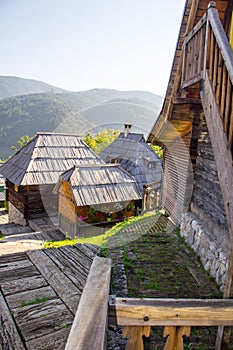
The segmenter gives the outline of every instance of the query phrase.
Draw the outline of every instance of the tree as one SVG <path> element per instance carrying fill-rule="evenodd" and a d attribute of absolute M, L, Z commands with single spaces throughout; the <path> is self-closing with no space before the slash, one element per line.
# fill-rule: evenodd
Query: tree
<path fill-rule="evenodd" d="M 160 158 L 162 159 L 163 157 L 163 151 L 162 147 L 158 146 L 159 145 L 154 145 L 150 144 L 150 146 L 153 150 L 159 157 Z"/>
<path fill-rule="evenodd" d="M 97 135 L 95 139 L 90 133 L 87 134 L 83 140 L 84 140 L 84 142 L 98 154 L 118 137 L 120 133 L 120 130 L 116 130 L 108 128 L 109 129 L 104 129 L 104 131 L 97 134 Z"/>
<path fill-rule="evenodd" d="M 27 145 L 27 144 L 34 138 L 27 135 L 25 135 L 21 137 L 20 138 L 17 142 L 17 146 L 11 146 L 11 149 L 15 151 L 15 152 L 19 151 L 19 150 Z"/>

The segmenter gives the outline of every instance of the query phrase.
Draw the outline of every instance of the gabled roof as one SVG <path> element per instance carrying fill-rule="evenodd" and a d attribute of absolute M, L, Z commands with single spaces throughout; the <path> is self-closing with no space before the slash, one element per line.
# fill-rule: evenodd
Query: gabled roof
<path fill-rule="evenodd" d="M 74 135 L 53 133 L 38 133 L 32 141 L 19 151 L 0 168 L 0 173 L 6 178 L 17 185 L 30 185 L 53 184 L 57 182 L 59 175 L 74 165 L 93 164 L 101 164 L 103 162 L 85 143 L 80 137 Z"/>
<path fill-rule="evenodd" d="M 63 180 L 69 183 L 75 202 L 77 206 L 93 205 L 122 202 L 141 199 L 141 194 L 133 178 L 125 171 L 118 166 L 113 164 L 102 164 L 98 165 L 75 166 L 60 176 L 60 180 Z M 55 187 L 59 187 L 60 183 Z"/>
<path fill-rule="evenodd" d="M 132 176 L 133 176 L 139 187 L 142 192 L 144 185 L 155 182 L 160 180 L 161 172 L 161 160 L 157 155 L 145 141 L 143 134 L 129 133 L 126 137 L 122 132 L 119 137 L 101 152 L 100 156 L 106 163 L 110 163 L 114 159 L 116 159 L 118 164 Z"/>

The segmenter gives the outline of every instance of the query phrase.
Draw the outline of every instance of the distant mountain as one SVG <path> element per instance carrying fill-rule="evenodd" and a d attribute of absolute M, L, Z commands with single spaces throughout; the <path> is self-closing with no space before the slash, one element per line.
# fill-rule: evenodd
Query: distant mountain
<path fill-rule="evenodd" d="M 133 124 L 133 132 L 142 132 L 146 135 L 150 130 L 157 117 L 162 101 L 162 97 L 147 92 L 139 91 L 122 91 L 106 89 L 94 89 L 92 90 L 77 92 L 68 92 L 56 93 L 55 90 L 44 93 L 30 94 L 1 99 L 0 100 L 0 159 L 9 157 L 13 152 L 10 147 L 16 144 L 17 140 L 22 136 L 26 135 L 33 136 L 38 131 L 66 132 L 84 136 L 88 132 L 95 134 L 105 128 L 113 128 L 123 130 L 123 123 L 129 123 Z"/>
<path fill-rule="evenodd" d="M 62 92 L 66 90 L 64 90 L 37 80 L 30 79 L 26 79 L 12 76 L 0 76 L 0 99 L 2 99 L 20 95 L 39 93 L 56 92 Z"/>

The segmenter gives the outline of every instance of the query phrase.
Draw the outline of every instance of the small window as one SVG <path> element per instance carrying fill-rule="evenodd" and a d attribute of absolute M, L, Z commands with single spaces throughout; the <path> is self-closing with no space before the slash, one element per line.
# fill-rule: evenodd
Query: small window
<path fill-rule="evenodd" d="M 118 164 L 118 159 L 116 158 L 110 158 L 110 163 L 113 164 Z"/>
<path fill-rule="evenodd" d="M 19 187 L 15 184 L 14 185 L 14 191 L 17 192 L 19 191 Z"/>

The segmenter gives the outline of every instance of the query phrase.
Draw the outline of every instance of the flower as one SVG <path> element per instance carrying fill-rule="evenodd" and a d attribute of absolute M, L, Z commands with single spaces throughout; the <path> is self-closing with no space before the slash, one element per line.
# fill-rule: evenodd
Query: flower
<path fill-rule="evenodd" d="M 80 215 L 79 217 L 78 215 L 78 221 L 83 221 L 87 219 L 88 217 L 88 215 L 84 216 Z"/>

